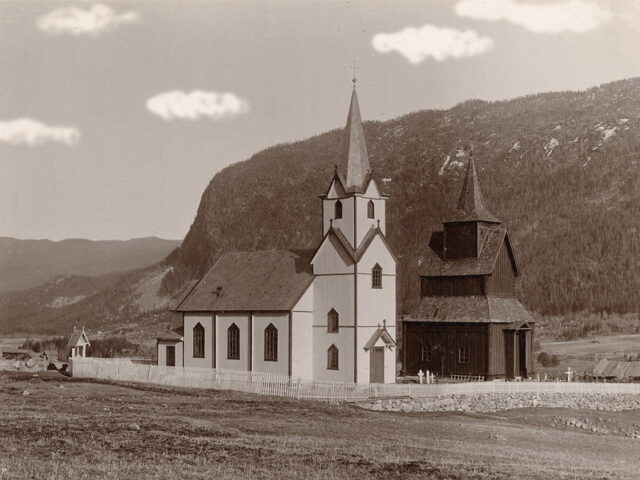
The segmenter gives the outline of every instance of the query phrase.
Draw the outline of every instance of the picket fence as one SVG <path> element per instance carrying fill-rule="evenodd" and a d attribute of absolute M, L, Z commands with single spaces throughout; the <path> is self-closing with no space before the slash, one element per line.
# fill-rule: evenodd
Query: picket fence
<path fill-rule="evenodd" d="M 408 397 L 417 398 L 461 394 L 490 393 L 597 393 L 604 394 L 625 393 L 640 394 L 640 384 L 622 383 L 578 383 L 556 382 L 485 382 L 425 384 L 363 384 L 315 381 L 271 373 L 201 368 L 168 367 L 152 365 L 134 364 L 130 360 L 120 359 L 76 358 L 69 363 L 72 377 L 155 384 L 167 386 L 219 390 L 232 390 L 264 395 L 333 402 L 363 401 L 373 398 Z"/>

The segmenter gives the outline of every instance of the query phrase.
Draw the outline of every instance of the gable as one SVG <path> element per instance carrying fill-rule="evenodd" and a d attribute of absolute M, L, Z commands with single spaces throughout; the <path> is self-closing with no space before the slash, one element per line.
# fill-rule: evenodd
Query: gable
<path fill-rule="evenodd" d="M 352 254 L 349 250 L 348 245 L 345 245 L 334 232 L 333 227 L 327 234 L 310 262 L 313 266 L 313 271 L 314 275 L 320 275 L 328 273 L 353 273 L 354 260 Z"/>
<path fill-rule="evenodd" d="M 365 192 L 365 196 L 368 197 L 378 198 L 382 195 L 377 185 L 376 181 L 372 178 L 368 184 Z"/>
<path fill-rule="evenodd" d="M 369 271 L 377 264 L 379 264 L 385 274 L 391 273 L 395 273 L 396 267 L 396 262 L 392 253 L 381 235 L 376 235 L 371 241 L 367 247 L 363 252 L 358 262 L 358 267 L 359 271 Z"/>

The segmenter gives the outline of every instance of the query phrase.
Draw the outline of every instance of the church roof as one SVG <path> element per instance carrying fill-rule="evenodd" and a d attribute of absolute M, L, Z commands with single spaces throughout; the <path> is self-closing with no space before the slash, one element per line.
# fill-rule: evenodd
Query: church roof
<path fill-rule="evenodd" d="M 382 341 L 387 345 L 397 346 L 393 338 L 387 330 L 385 326 L 381 327 L 378 327 L 374 333 L 364 346 L 364 350 L 369 350 L 374 347 L 378 340 L 382 337 Z"/>
<path fill-rule="evenodd" d="M 312 268 L 309 261 L 314 251 L 269 250 L 271 251 L 236 252 L 223 254 L 175 310 L 179 312 L 212 311 L 287 311 L 292 309 L 313 281 Z"/>
<path fill-rule="evenodd" d="M 345 184 L 344 182 L 345 190 L 349 193 L 360 193 L 364 192 L 370 178 L 371 168 L 369 162 L 368 154 L 355 85 L 354 84 L 346 126 L 344 130 L 340 154 L 340 161 L 346 158 L 347 166 L 347 174 Z"/>
<path fill-rule="evenodd" d="M 404 321 L 454 322 L 475 323 L 510 323 L 514 322 L 525 323 L 536 322 L 531 315 L 517 299 L 512 297 L 478 296 L 432 296 L 422 297 L 417 307 Z"/>
<path fill-rule="evenodd" d="M 421 259 L 419 271 L 420 276 L 455 276 L 488 275 L 492 273 L 503 243 L 507 246 L 517 275 L 519 275 L 519 270 L 513 254 L 509 237 L 506 228 L 500 225 L 493 225 L 488 230 L 487 237 L 482 247 L 479 258 L 453 259 L 445 259 L 443 248 L 443 231 L 433 232 L 428 246 L 425 253 Z"/>
<path fill-rule="evenodd" d="M 468 155 L 469 159 L 465 177 L 457 208 L 452 218 L 444 223 L 479 221 L 493 223 L 501 223 L 488 209 L 485 205 L 475 165 L 474 155 L 471 150 Z"/>

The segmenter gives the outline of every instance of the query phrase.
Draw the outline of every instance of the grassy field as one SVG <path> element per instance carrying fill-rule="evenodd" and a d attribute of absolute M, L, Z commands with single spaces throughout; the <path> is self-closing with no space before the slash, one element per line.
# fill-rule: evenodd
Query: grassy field
<path fill-rule="evenodd" d="M 505 411 L 493 414 L 431 413 L 410 414 L 366 411 L 350 405 L 333 405 L 253 396 L 232 392 L 197 391 L 76 381 L 48 371 L 34 378 L 33 374 L 6 373 L 0 376 L 0 479 L 38 478 L 43 479 L 92 478 L 116 479 L 293 478 L 327 479 L 332 478 L 523 479 L 637 479 L 640 466 L 640 440 L 613 434 L 596 434 L 571 427 L 565 419 L 577 417 L 596 423 L 612 425 L 640 424 L 640 411 L 616 412 L 557 409 L 528 409 Z"/>

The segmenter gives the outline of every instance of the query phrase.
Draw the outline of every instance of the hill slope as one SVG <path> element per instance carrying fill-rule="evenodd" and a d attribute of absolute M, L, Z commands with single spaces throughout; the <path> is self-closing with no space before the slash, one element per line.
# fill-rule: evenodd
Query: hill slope
<path fill-rule="evenodd" d="M 454 210 L 464 172 L 460 148 L 469 143 L 473 145 L 485 199 L 491 211 L 508 226 L 523 275 L 518 286 L 520 297 L 528 308 L 543 313 L 564 313 L 581 310 L 629 312 L 637 310 L 637 292 L 640 288 L 640 244 L 638 240 L 640 222 L 640 78 L 611 83 L 582 92 L 547 93 L 499 102 L 469 101 L 448 110 L 418 112 L 385 122 L 367 122 L 365 132 L 373 171 L 391 195 L 387 212 L 388 239 L 400 259 L 399 312 L 408 308 L 417 296 L 416 266 L 432 230 Z M 203 194 L 194 223 L 181 246 L 170 254 L 164 263 L 71 306 L 58 308 L 55 317 L 84 319 L 95 325 L 127 322 L 134 315 L 162 317 L 169 298 L 183 290 L 188 283 L 202 275 L 223 251 L 280 248 L 306 248 L 318 246 L 322 233 L 319 194 L 326 190 L 338 153 L 341 130 L 335 130 L 306 140 L 269 148 L 216 174 Z M 148 301 L 140 307 L 140 285 L 145 285 Z M 0 322 L 0 329 L 9 329 L 15 320 Z M 364 113 L 372 99 L 360 98 Z M 51 318 L 45 308 L 39 320 Z M 110 306 L 106 310 L 94 308 L 94 304 Z"/>
<path fill-rule="evenodd" d="M 6 237 L 0 237 L 0 292 L 20 290 L 30 288 L 44 283 L 57 275 L 73 275 L 92 276 L 139 268 L 158 262 L 181 243 L 176 240 L 165 240 L 152 237 L 135 239 L 124 241 L 93 241 L 81 239 L 69 239 L 56 242 L 48 240 L 22 240 Z"/>
<path fill-rule="evenodd" d="M 640 218 L 640 78 L 603 85 L 584 92 L 547 93 L 499 102 L 469 101 L 445 111 L 421 111 L 388 121 L 364 124 L 373 172 L 391 194 L 387 215 L 389 241 L 401 260 L 401 309 L 411 303 L 417 293 L 415 266 L 432 231 L 455 207 L 464 172 L 460 149 L 468 143 L 473 144 L 486 204 L 508 226 L 523 273 L 519 286 L 519 296 L 530 309 L 546 313 L 558 313 L 586 309 L 628 312 L 637 308 L 636 292 L 640 289 L 640 244 L 638 237 Z M 320 203 L 314 194 L 324 192 L 330 179 L 341 134 L 336 130 L 301 142 L 273 147 L 216 174 L 203 195 L 197 216 L 181 247 L 168 258 L 177 268 L 164 280 L 168 291 L 172 291 L 187 279 L 200 276 L 225 249 L 254 249 L 316 246 L 321 238 Z M 364 111 L 369 100 L 361 98 Z"/>

